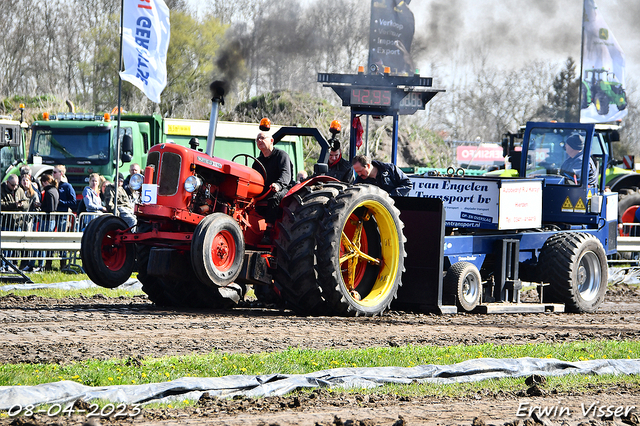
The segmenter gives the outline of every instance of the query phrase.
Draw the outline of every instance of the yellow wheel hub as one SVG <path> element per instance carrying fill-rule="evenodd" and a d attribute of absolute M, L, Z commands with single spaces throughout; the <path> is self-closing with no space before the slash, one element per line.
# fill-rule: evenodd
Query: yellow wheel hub
<path fill-rule="evenodd" d="M 400 252 L 399 233 L 393 216 L 384 206 L 374 200 L 367 200 L 357 205 L 352 211 L 342 229 L 339 261 L 344 284 L 347 291 L 355 301 L 364 306 L 376 306 L 388 293 L 392 289 L 398 273 L 398 267 Z M 367 295 L 362 295 L 356 290 L 363 276 L 365 268 L 370 264 L 377 265 L 379 270 L 371 291 Z M 372 221 L 376 224 L 380 237 L 380 257 L 373 257 L 369 254 L 373 248 L 368 246 L 372 236 L 367 237 L 365 230 L 365 224 Z M 359 209 L 358 216 L 354 212 Z"/>

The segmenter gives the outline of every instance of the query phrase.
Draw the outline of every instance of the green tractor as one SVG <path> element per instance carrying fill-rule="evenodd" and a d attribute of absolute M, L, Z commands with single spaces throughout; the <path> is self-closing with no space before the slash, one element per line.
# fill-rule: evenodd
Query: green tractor
<path fill-rule="evenodd" d="M 585 71 L 585 77 L 582 82 L 581 109 L 586 109 L 593 102 L 599 115 L 607 115 L 609 112 L 609 104 L 615 104 L 620 111 L 625 109 L 627 105 L 626 93 L 620 82 L 616 81 L 615 74 L 604 69 L 590 69 Z"/>

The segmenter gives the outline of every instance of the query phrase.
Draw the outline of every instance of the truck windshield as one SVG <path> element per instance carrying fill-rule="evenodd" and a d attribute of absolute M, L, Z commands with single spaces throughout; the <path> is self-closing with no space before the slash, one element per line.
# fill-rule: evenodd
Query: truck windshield
<path fill-rule="evenodd" d="M 6 172 L 13 166 L 19 163 L 22 159 L 22 146 L 5 146 L 0 148 L 0 182 L 4 179 Z"/>
<path fill-rule="evenodd" d="M 92 164 L 96 165 L 107 164 L 109 157 L 109 142 L 110 129 L 106 127 L 90 127 L 78 129 L 34 129 L 30 150 L 30 154 L 41 156 L 44 163 L 83 164 Z"/>
<path fill-rule="evenodd" d="M 530 134 L 527 156 L 526 176 L 562 175 L 561 169 L 563 164 L 570 158 L 565 149 L 565 141 L 572 135 L 579 135 L 585 140 L 587 135 L 583 129 L 563 128 L 532 128 Z M 582 156 L 580 152 L 579 159 L 576 155 L 575 161 L 582 160 Z"/>

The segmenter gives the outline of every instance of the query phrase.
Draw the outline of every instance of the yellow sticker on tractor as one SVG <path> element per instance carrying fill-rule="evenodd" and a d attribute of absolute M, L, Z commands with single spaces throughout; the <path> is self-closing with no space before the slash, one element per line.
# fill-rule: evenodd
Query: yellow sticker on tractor
<path fill-rule="evenodd" d="M 586 207 L 582 199 L 580 198 L 576 204 L 574 210 L 575 212 L 580 213 L 586 213 Z"/>
<path fill-rule="evenodd" d="M 563 212 L 572 212 L 574 211 L 574 207 L 570 200 L 568 196 L 567 197 L 564 202 L 561 210 Z"/>

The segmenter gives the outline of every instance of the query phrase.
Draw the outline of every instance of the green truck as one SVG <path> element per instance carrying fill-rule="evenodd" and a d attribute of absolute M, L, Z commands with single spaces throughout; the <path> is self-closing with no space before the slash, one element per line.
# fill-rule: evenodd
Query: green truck
<path fill-rule="evenodd" d="M 11 116 L 0 115 L 0 181 L 4 181 L 5 176 L 17 165 L 23 163 L 25 159 L 28 125 L 21 120 L 17 121 Z"/>
<path fill-rule="evenodd" d="M 97 173 L 112 181 L 116 173 L 117 138 L 116 140 L 117 121 L 108 114 L 100 115 L 81 113 L 61 113 L 54 115 L 44 114 L 44 119 L 31 123 L 31 140 L 26 162 L 32 169 L 33 176 L 37 177 L 59 164 L 65 165 L 67 178 L 79 196 L 87 184 L 89 174 Z M 127 176 L 131 163 L 139 163 L 144 170 L 148 150 L 154 145 L 164 143 L 174 143 L 186 146 L 196 137 L 200 147 L 206 147 L 209 121 L 162 118 L 158 113 L 153 115 L 122 115 L 120 126 L 120 163 L 117 170 Z M 248 154 L 256 157 L 260 154 L 255 145 L 254 139 L 258 131 L 258 125 L 253 123 L 240 123 L 218 122 L 214 156 L 230 160 L 239 153 Z M 289 153 L 294 165 L 295 174 L 304 167 L 301 138 L 289 137 L 279 143 L 277 147 Z M 19 167 L 25 163 L 19 162 L 9 173 L 19 174 Z"/>

